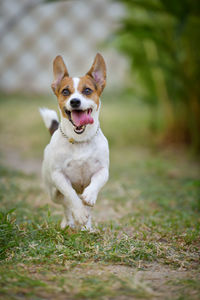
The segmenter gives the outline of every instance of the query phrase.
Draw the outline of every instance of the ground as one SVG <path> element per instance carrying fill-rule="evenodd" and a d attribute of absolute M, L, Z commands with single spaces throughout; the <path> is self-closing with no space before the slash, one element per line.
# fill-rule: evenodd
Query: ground
<path fill-rule="evenodd" d="M 50 202 L 42 186 L 40 171 L 43 150 L 50 137 L 40 118 L 37 107 L 41 105 L 56 109 L 56 101 L 50 97 L 13 95 L 0 97 L 1 142 L 0 147 L 0 201 L 1 205 L 0 224 L 0 299 L 58 299 L 177 299 L 200 299 L 199 252 L 200 241 L 199 237 L 200 221 L 200 180 L 198 159 L 183 149 L 159 148 L 155 141 L 154 133 L 148 126 L 151 113 L 147 106 L 122 95 L 118 95 L 113 100 L 108 93 L 103 99 L 101 118 L 102 127 L 109 140 L 111 154 L 110 179 L 100 194 L 93 213 L 94 231 L 91 233 L 60 229 L 62 211 L 60 207 Z"/>

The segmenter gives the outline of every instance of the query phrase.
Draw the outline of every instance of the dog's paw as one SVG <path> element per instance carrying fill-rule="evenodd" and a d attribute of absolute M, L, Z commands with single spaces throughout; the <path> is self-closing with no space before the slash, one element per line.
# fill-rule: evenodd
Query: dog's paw
<path fill-rule="evenodd" d="M 72 215 L 76 224 L 79 225 L 84 225 L 88 222 L 89 214 L 88 210 L 87 209 L 84 205 L 80 205 L 79 207 L 76 207 L 72 209 Z"/>
<path fill-rule="evenodd" d="M 89 206 L 93 207 L 95 205 L 97 197 L 97 195 L 95 191 L 89 187 L 87 187 L 84 191 L 82 195 L 79 197 L 82 199 L 83 203 Z"/>
<path fill-rule="evenodd" d="M 63 218 L 60 225 L 61 229 L 65 229 L 66 228 L 68 224 L 66 219 L 64 216 Z"/>
<path fill-rule="evenodd" d="M 68 226 L 73 229 L 75 228 L 75 225 L 73 220 L 69 220 L 64 216 L 62 220 L 60 225 L 61 229 L 64 229 Z"/>

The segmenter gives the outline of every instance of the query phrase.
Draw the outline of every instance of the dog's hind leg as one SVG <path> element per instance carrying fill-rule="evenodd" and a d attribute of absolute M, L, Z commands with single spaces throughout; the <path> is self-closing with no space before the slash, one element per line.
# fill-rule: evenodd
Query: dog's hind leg
<path fill-rule="evenodd" d="M 68 225 L 70 228 L 74 228 L 75 226 L 75 225 L 71 210 L 70 211 L 70 206 L 68 209 L 66 206 L 67 201 L 65 200 L 63 195 L 60 191 L 55 188 L 51 189 L 51 200 L 58 204 L 62 205 L 64 208 L 64 215 L 60 225 L 61 229 L 63 229 L 67 227 Z"/>
<path fill-rule="evenodd" d="M 64 210 L 65 212 L 62 220 L 60 225 L 61 229 L 65 229 L 68 226 L 73 229 L 76 228 L 76 227 L 72 213 L 70 209 L 71 208 L 67 209 L 66 210 L 66 206 L 64 206 Z M 89 215 L 87 223 L 83 226 L 81 228 L 82 231 L 92 231 L 92 226 L 91 211 L 91 207 L 87 207 L 88 213 Z"/>
<path fill-rule="evenodd" d="M 84 231 L 92 231 L 93 227 L 92 229 L 92 224 L 91 211 L 91 207 L 87 207 L 87 208 L 89 215 L 88 220 L 85 226 L 82 226 L 81 230 Z"/>
<path fill-rule="evenodd" d="M 62 193 L 60 193 L 60 191 L 58 189 L 54 188 L 53 190 L 52 188 L 51 197 L 52 201 L 56 202 L 55 203 L 63 205 L 64 201 L 64 197 Z"/>
<path fill-rule="evenodd" d="M 74 219 L 72 215 L 72 213 L 70 209 L 66 209 L 66 207 L 64 207 L 64 215 L 60 225 L 61 227 L 61 229 L 63 229 L 67 227 L 68 226 L 73 229 L 74 227 L 75 229 L 75 224 Z"/>

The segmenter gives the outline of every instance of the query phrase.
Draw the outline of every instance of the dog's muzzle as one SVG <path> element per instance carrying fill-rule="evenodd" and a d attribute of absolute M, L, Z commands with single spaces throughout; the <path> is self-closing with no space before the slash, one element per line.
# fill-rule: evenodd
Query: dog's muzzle
<path fill-rule="evenodd" d="M 86 127 L 86 125 L 91 124 L 93 124 L 94 121 L 91 115 L 92 111 L 92 109 L 90 108 L 86 110 L 73 109 L 72 111 L 65 109 L 65 112 L 68 117 L 69 120 L 75 128 L 75 130 L 74 128 L 75 133 L 79 134 L 83 133 Z M 74 99 L 70 100 L 70 105 L 71 105 L 71 101 L 74 100 L 73 105 L 78 105 L 78 101 L 74 101 L 77 100 L 81 101 L 78 99 Z"/>

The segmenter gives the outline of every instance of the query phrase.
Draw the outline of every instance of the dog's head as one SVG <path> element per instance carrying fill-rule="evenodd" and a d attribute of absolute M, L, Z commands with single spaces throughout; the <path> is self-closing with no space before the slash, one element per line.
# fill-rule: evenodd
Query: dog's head
<path fill-rule="evenodd" d="M 75 133 L 79 134 L 83 133 L 87 125 L 94 123 L 94 114 L 98 111 L 100 99 L 99 98 L 105 86 L 106 82 L 106 68 L 104 60 L 102 56 L 98 53 L 95 58 L 92 66 L 85 76 L 79 78 L 75 77 L 69 77 L 68 71 L 64 62 L 61 56 L 57 56 L 54 60 L 53 65 L 54 81 L 51 86 L 54 92 L 57 97 L 62 116 L 70 121 L 74 128 Z"/>

